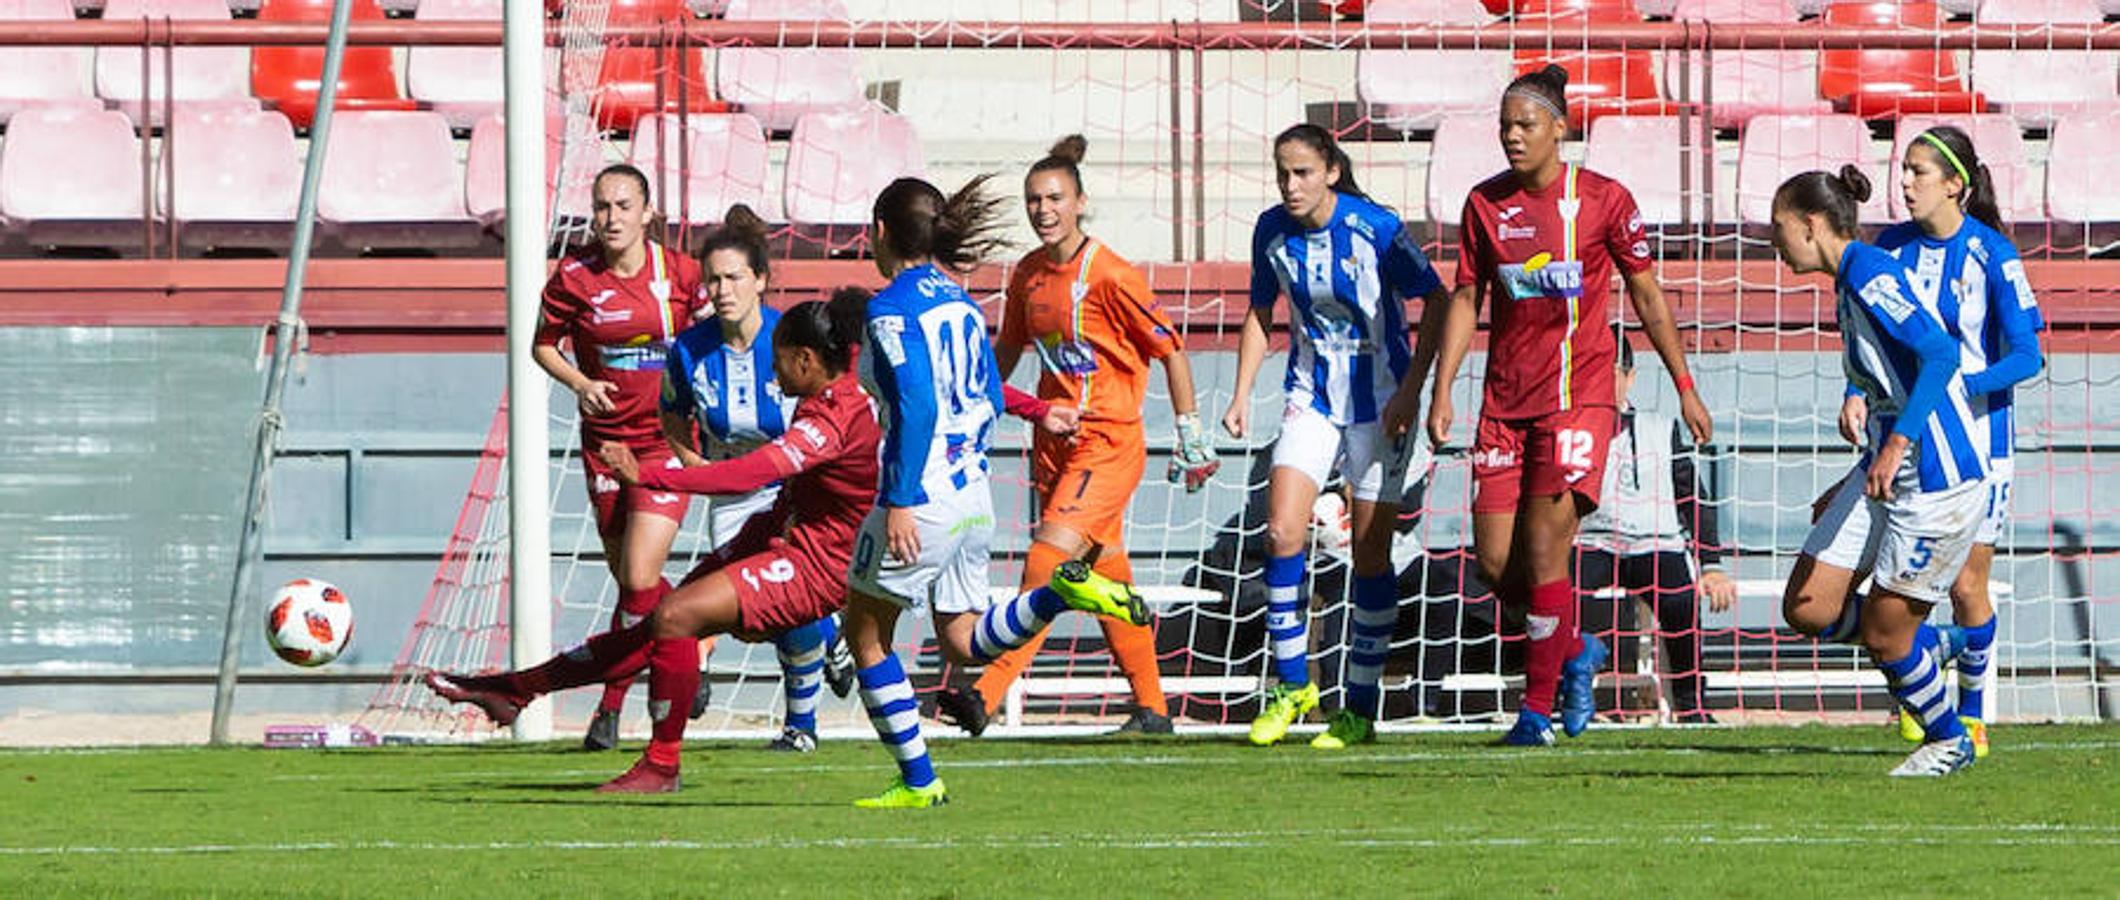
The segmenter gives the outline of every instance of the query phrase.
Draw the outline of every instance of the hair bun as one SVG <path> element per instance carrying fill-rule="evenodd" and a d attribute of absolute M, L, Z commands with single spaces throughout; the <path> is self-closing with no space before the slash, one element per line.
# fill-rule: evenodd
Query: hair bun
<path fill-rule="evenodd" d="M 1059 139 L 1048 151 L 1049 157 L 1078 166 L 1086 156 L 1087 141 L 1081 134 L 1070 134 Z"/>
<path fill-rule="evenodd" d="M 1555 87 L 1564 91 L 1569 79 L 1565 68 L 1557 64 L 1549 63 L 1540 70 L 1538 74 L 1543 78 L 1552 81 Z"/>
<path fill-rule="evenodd" d="M 763 240 L 769 232 L 766 222 L 746 204 L 738 203 L 731 206 L 723 218 L 722 229 L 728 234 L 748 240 Z"/>
<path fill-rule="evenodd" d="M 1856 165 L 1842 165 L 1837 178 L 1843 189 L 1859 204 L 1868 201 L 1871 195 L 1872 187 L 1869 179 Z"/>

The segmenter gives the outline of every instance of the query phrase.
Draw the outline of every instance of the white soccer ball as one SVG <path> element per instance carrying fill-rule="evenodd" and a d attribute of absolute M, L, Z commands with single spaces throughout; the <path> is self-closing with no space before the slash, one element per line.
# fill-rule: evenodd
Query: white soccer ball
<path fill-rule="evenodd" d="M 267 641 L 275 653 L 286 662 L 303 667 L 321 666 L 334 660 L 342 653 L 352 634 L 353 622 L 351 607 L 344 593 L 334 586 L 321 580 L 304 578 L 292 581 L 280 587 L 267 604 L 265 622 Z"/>

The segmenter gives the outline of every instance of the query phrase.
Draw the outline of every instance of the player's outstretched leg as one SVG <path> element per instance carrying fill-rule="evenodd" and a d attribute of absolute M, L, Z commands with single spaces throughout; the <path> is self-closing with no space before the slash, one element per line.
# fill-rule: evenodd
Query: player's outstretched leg
<path fill-rule="evenodd" d="M 1267 620 L 1273 663 L 1278 683 L 1268 695 L 1264 707 L 1251 723 L 1249 741 L 1256 746 L 1269 746 L 1283 739 L 1294 722 L 1317 708 L 1320 693 L 1310 679 L 1307 631 L 1307 612 L 1301 599 L 1301 585 L 1306 567 L 1305 554 L 1298 553 L 1267 559 L 1264 575 L 1269 594 Z"/>
<path fill-rule="evenodd" d="M 603 694 L 583 740 L 584 749 L 595 751 L 611 750 L 617 746 L 619 720 L 623 702 L 638 673 L 638 669 L 607 679 Z M 624 631 L 644 621 L 673 589 L 667 579 L 659 579 L 653 586 L 636 589 L 621 586 L 610 624 L 612 631 Z"/>
<path fill-rule="evenodd" d="M 1375 741 L 1374 723 L 1379 714 L 1381 703 L 1380 681 L 1398 616 L 1396 577 L 1391 574 L 1355 576 L 1352 588 L 1352 640 L 1349 648 L 1343 705 L 1328 721 L 1328 729 L 1312 740 L 1311 746 L 1320 749 L 1340 749 Z"/>
<path fill-rule="evenodd" d="M 816 713 L 823 689 L 826 652 L 821 620 L 784 632 L 774 641 L 783 676 L 784 696 L 786 710 L 783 733 L 767 746 L 769 750 L 810 753 L 816 746 Z"/>
<path fill-rule="evenodd" d="M 533 668 L 522 671 L 473 676 L 430 671 L 423 680 L 428 688 L 450 702 L 476 704 L 496 725 L 511 725 L 523 707 L 542 694 L 635 674 L 648 664 L 649 624 L 642 621 L 628 628 L 601 633 Z"/>
<path fill-rule="evenodd" d="M 886 652 L 880 662 L 857 671 L 862 699 L 873 726 L 897 763 L 901 777 L 887 790 L 877 797 L 856 800 L 855 806 L 865 808 L 924 808 L 947 803 L 947 790 L 935 772 L 920 731 L 918 705 L 902 667 L 895 654 Z"/>

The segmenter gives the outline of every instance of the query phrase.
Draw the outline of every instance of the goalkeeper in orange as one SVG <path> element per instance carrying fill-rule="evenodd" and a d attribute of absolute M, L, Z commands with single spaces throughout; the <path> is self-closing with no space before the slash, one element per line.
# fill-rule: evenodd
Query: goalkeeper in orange
<path fill-rule="evenodd" d="M 1041 245 L 1015 267 L 1006 294 L 1003 320 L 994 347 L 1000 372 L 1006 379 L 1028 348 L 1035 351 L 1044 369 L 1036 393 L 1040 402 L 1077 409 L 1080 428 L 1071 436 L 1035 433 L 1031 477 L 1042 506 L 1021 578 L 1022 585 L 1044 585 L 1058 565 L 1072 559 L 1091 559 L 1098 574 L 1129 584 L 1133 579 L 1122 537 L 1126 511 L 1148 463 L 1142 415 L 1151 361 L 1162 360 L 1176 421 L 1176 449 L 1166 475 L 1192 492 L 1204 487 L 1219 465 L 1198 414 L 1191 367 L 1176 330 L 1159 307 L 1139 270 L 1081 229 L 1087 203 L 1079 168 L 1087 143 L 1078 134 L 1063 139 L 1027 172 L 1024 183 L 1027 218 Z M 1121 732 L 1169 733 L 1172 729 L 1150 628 L 1110 618 L 1099 618 L 1106 641 L 1129 682 L 1137 706 Z M 1043 643 L 1044 633 L 990 663 L 971 689 L 943 691 L 936 703 L 941 717 L 976 736 Z"/>

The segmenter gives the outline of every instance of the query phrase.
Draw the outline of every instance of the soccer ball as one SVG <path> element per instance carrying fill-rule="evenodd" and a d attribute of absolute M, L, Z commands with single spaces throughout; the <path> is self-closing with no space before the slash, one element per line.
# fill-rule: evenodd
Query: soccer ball
<path fill-rule="evenodd" d="M 351 607 L 345 595 L 336 587 L 320 580 L 304 578 L 284 584 L 273 595 L 266 608 L 265 630 L 268 643 L 276 654 L 287 663 L 307 667 L 321 666 L 334 660 L 342 653 L 352 633 L 353 623 Z"/>

